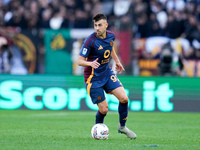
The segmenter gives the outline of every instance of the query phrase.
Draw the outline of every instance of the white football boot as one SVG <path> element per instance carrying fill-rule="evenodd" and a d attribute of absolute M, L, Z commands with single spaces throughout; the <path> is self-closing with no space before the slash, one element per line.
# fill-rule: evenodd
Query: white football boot
<path fill-rule="evenodd" d="M 128 138 L 132 139 L 136 139 L 137 135 L 132 131 L 125 126 L 121 127 L 119 124 L 118 129 L 118 133 L 125 134 Z"/>

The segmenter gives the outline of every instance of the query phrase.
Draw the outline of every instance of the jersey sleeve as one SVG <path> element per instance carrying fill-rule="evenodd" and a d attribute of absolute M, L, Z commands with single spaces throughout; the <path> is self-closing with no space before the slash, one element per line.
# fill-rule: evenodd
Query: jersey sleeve
<path fill-rule="evenodd" d="M 90 52 L 91 48 L 91 39 L 89 36 L 84 42 L 81 48 L 79 55 L 84 57 L 87 58 Z"/>

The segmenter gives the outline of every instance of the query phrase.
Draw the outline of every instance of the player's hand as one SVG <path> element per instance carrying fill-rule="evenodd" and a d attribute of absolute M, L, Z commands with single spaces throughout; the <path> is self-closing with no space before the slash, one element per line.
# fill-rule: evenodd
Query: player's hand
<path fill-rule="evenodd" d="M 100 65 L 100 63 L 98 63 L 98 58 L 92 62 L 91 63 L 91 67 L 94 67 L 92 68 L 97 69 Z"/>
<path fill-rule="evenodd" d="M 116 62 L 115 72 L 116 70 L 118 73 L 118 70 L 120 75 L 122 71 L 126 71 L 125 70 L 121 63 L 119 62 L 117 64 Z"/>

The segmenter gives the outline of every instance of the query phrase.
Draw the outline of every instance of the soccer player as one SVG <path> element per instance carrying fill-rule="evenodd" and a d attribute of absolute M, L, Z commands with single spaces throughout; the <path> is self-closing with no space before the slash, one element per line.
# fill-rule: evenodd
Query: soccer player
<path fill-rule="evenodd" d="M 119 115 L 119 121 L 120 123 L 118 127 L 118 132 L 125 134 L 129 138 L 134 139 L 136 138 L 136 134 L 125 126 L 128 114 L 128 98 L 123 87 L 121 83 L 117 77 L 109 66 L 109 62 L 111 57 L 113 58 L 116 64 L 115 70 L 121 73 L 124 69 L 117 56 L 113 47 L 115 38 L 115 34 L 107 29 L 108 25 L 107 21 L 107 17 L 103 14 L 98 14 L 93 17 L 94 26 L 95 32 L 88 37 L 87 37 L 82 46 L 77 63 L 81 66 L 84 66 L 84 78 L 87 91 L 90 96 L 93 103 L 98 105 L 99 110 L 96 114 L 96 119 L 95 123 L 103 123 L 105 117 L 108 111 L 108 104 L 105 98 L 104 92 L 112 94 L 119 100 L 119 105 L 118 109 Z"/>

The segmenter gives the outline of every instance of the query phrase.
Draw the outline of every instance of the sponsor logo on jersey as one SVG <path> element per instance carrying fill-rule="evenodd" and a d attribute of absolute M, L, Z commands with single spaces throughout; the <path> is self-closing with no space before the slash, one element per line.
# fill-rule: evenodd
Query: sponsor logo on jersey
<path fill-rule="evenodd" d="M 82 52 L 83 55 L 86 55 L 87 51 L 87 48 L 84 48 Z"/>
<path fill-rule="evenodd" d="M 98 49 L 98 50 L 102 50 L 104 48 L 100 45 Z"/>

